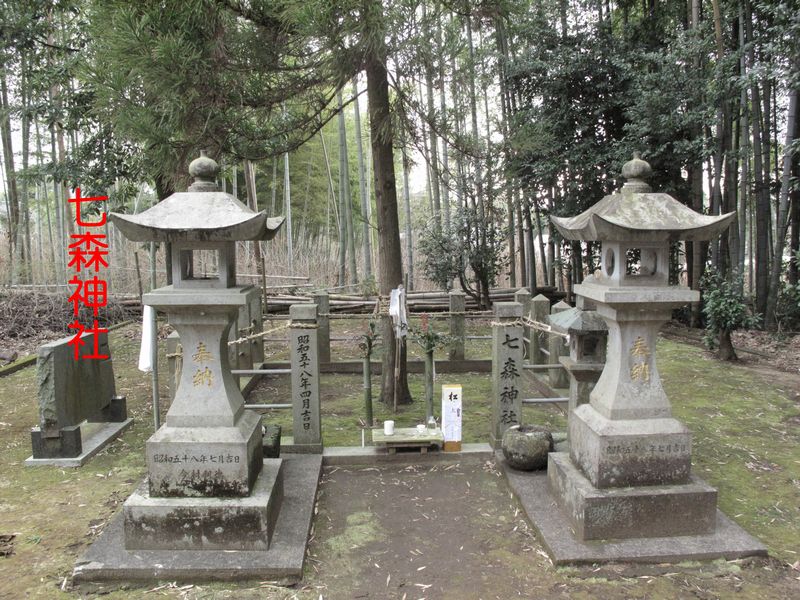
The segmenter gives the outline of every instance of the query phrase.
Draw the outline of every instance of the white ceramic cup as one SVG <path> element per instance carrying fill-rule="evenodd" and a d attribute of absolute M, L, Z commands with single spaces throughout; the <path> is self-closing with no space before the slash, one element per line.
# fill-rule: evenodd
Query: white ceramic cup
<path fill-rule="evenodd" d="M 426 430 L 426 426 L 423 424 L 418 424 L 416 427 L 417 433 L 420 434 L 424 434 Z"/>
<path fill-rule="evenodd" d="M 383 426 L 384 424 L 384 434 L 387 435 L 393 435 L 394 433 L 394 421 L 392 420 L 385 420 Z"/>

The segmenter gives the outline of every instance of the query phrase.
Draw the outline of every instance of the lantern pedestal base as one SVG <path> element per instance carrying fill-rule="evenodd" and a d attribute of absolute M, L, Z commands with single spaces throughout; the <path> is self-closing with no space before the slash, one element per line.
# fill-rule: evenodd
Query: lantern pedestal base
<path fill-rule="evenodd" d="M 283 501 L 267 550 L 253 551 L 200 549 L 180 550 L 128 550 L 125 546 L 124 518 L 121 510 L 112 520 L 77 563 L 72 575 L 76 582 L 106 581 L 157 580 L 193 582 L 215 580 L 267 580 L 290 584 L 301 580 L 322 462 L 320 455 L 288 455 L 282 459 L 283 485 Z M 270 461 L 266 461 L 264 470 L 268 471 Z"/>
<path fill-rule="evenodd" d="M 234 427 L 172 427 L 164 424 L 147 442 L 146 447 L 150 495 L 161 497 L 240 497 L 249 495 L 259 473 L 263 456 L 261 414 L 248 410 L 242 413 Z"/>
<path fill-rule="evenodd" d="M 715 527 L 717 490 L 693 476 L 687 484 L 658 486 L 648 486 L 602 489 L 595 488 L 572 462 L 566 453 L 551 453 L 548 458 L 548 481 L 552 494 L 570 522 L 577 538 L 583 540 L 615 539 L 696 535 L 713 533 Z"/>
<path fill-rule="evenodd" d="M 573 524 L 564 510 L 557 506 L 558 500 L 548 483 L 548 474 L 544 472 L 521 472 L 507 467 L 501 453 L 496 452 L 495 461 L 537 532 L 546 551 L 555 565 L 582 564 L 593 564 L 609 562 L 676 563 L 687 560 L 709 560 L 721 558 L 731 560 L 752 556 L 767 556 L 767 551 L 764 545 L 745 531 L 720 511 L 716 509 L 714 530 L 706 534 L 655 537 L 633 537 L 625 539 L 583 540 L 575 535 Z"/>
<path fill-rule="evenodd" d="M 123 507 L 125 540 L 125 547 L 130 550 L 228 550 L 259 551 L 268 550 L 283 498 L 283 486 L 282 459 L 267 459 L 250 495 L 242 498 L 168 498 L 151 496 L 145 483 L 128 498 Z"/>
<path fill-rule="evenodd" d="M 571 414 L 568 422 L 571 459 L 593 486 L 600 488 L 615 488 L 630 486 L 674 485 L 688 482 L 691 468 L 691 434 L 681 422 L 673 418 L 622 420 L 611 420 L 598 413 L 591 404 L 584 404 L 575 409 Z"/>

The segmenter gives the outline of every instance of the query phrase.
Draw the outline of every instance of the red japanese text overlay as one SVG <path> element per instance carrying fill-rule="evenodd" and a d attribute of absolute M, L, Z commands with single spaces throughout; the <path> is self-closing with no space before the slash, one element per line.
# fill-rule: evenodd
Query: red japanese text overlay
<path fill-rule="evenodd" d="M 69 198 L 69 202 L 75 205 L 77 232 L 70 235 L 68 269 L 72 269 L 72 278 L 68 281 L 73 290 L 68 300 L 73 304 L 74 321 L 67 326 L 77 334 L 67 343 L 73 347 L 74 359 L 108 359 L 109 355 L 99 354 L 99 334 L 108 332 L 106 328 L 99 327 L 97 317 L 99 308 L 107 306 L 107 283 L 102 275 L 108 265 L 108 247 L 106 236 L 101 228 L 106 225 L 107 215 L 103 210 L 99 221 L 85 221 L 81 212 L 81 204 L 86 203 L 107 201 L 107 196 L 81 197 L 81 189 L 76 187 L 75 198 Z M 78 318 L 81 305 L 91 309 L 94 317 L 91 325 L 84 325 Z M 94 334 L 92 348 L 81 353 L 81 347 L 86 345 L 86 340 L 82 337 L 85 332 Z"/>

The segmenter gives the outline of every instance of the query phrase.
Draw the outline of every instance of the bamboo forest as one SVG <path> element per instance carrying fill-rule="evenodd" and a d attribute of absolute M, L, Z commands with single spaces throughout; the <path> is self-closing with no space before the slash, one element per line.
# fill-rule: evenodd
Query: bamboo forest
<path fill-rule="evenodd" d="M 800 317 L 797 254 L 800 242 L 800 206 L 797 185 L 798 6 L 793 3 L 752 0 L 475 2 L 266 2 L 239 0 L 156 2 L 34 0 L 3 3 L 2 45 L 3 283 L 12 287 L 66 285 L 67 237 L 74 229 L 68 199 L 78 186 L 85 197 L 106 195 L 108 210 L 135 214 L 186 185 L 188 161 L 203 148 L 222 163 L 221 186 L 255 208 L 288 218 L 280 242 L 270 249 L 267 275 L 309 276 L 315 284 L 365 292 L 405 273 L 409 290 L 460 287 L 486 308 L 489 288 L 549 285 L 565 289 L 593 271 L 598 263 L 597 243 L 566 241 L 549 225 L 549 216 L 578 214 L 615 189 L 622 165 L 636 150 L 652 165 L 655 185 L 697 211 L 711 215 L 736 211 L 734 223 L 712 244 L 690 242 L 674 250 L 673 275 L 700 290 L 707 272 L 722 277 L 760 318 L 760 327 L 792 329 Z M 146 286 L 150 257 L 111 229 L 112 295 L 136 293 L 135 254 Z M 241 249 L 253 275 L 265 267 L 258 243 Z M 695 326 L 703 320 L 699 303 L 689 318 Z"/>

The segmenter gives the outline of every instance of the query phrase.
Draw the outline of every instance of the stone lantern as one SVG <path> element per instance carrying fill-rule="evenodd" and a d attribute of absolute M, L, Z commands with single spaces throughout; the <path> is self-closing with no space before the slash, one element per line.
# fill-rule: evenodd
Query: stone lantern
<path fill-rule="evenodd" d="M 146 441 L 147 481 L 124 504 L 125 547 L 129 550 L 266 550 L 281 502 L 281 459 L 263 459 L 261 415 L 244 407 L 244 399 L 229 369 L 228 332 L 239 310 L 257 290 L 251 286 L 236 286 L 236 241 L 241 240 L 269 240 L 276 234 L 284 219 L 268 219 L 264 212 L 256 213 L 234 197 L 219 190 L 215 182 L 219 169 L 217 163 L 204 155 L 191 162 L 189 170 L 194 180 L 186 192 L 176 193 L 139 215 L 111 214 L 112 221 L 129 240 L 170 242 L 172 246 L 172 284 L 144 294 L 143 303 L 166 313 L 181 337 L 183 368 L 175 395 L 163 426 Z M 200 273 L 195 261 L 197 251 L 216 253 L 217 274 Z"/>
<path fill-rule="evenodd" d="M 589 403 L 577 406 L 569 415 L 570 452 L 551 454 L 547 473 L 552 492 L 566 513 L 578 538 L 586 540 L 707 534 L 714 531 L 716 520 L 716 490 L 691 474 L 691 435 L 686 427 L 672 416 L 670 405 L 661 382 L 654 357 L 658 328 L 670 318 L 673 309 L 699 300 L 699 293 L 682 286 L 671 286 L 668 281 L 670 242 L 680 240 L 703 241 L 713 239 L 729 225 L 734 215 L 708 216 L 697 213 L 666 194 L 653 192 L 646 181 L 651 172 L 649 164 L 636 157 L 623 166 L 622 175 L 628 180 L 619 192 L 608 196 L 577 217 L 551 219 L 566 240 L 602 241 L 601 268 L 599 274 L 589 277 L 574 290 L 588 304 L 593 305 L 608 327 L 607 357 L 603 371 L 591 393 Z"/>
<path fill-rule="evenodd" d="M 558 357 L 570 377 L 569 413 L 578 406 L 589 402 L 589 395 L 603 370 L 606 357 L 607 326 L 595 310 L 584 310 L 580 308 L 571 308 L 550 316 L 551 327 L 556 331 L 567 335 L 569 340 L 569 355 Z"/>

